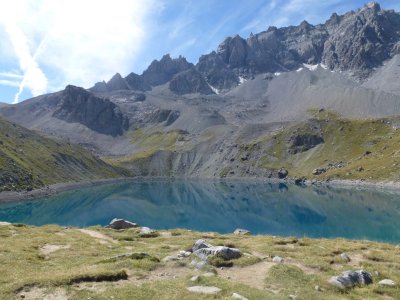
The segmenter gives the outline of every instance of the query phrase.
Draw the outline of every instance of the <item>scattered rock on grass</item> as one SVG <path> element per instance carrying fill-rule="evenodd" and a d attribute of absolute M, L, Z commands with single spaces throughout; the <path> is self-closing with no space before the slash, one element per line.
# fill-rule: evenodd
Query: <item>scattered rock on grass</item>
<path fill-rule="evenodd" d="M 350 262 L 351 260 L 351 258 L 346 254 L 348 253 L 342 253 L 340 256 L 343 261 Z"/>
<path fill-rule="evenodd" d="M 222 246 L 212 246 L 211 244 L 207 244 L 204 240 L 199 240 L 193 245 L 192 249 L 193 253 L 201 259 L 206 260 L 208 256 L 212 255 L 215 256 L 223 258 L 225 260 L 237 259 L 238 258 L 242 255 L 239 249 Z"/>
<path fill-rule="evenodd" d="M 282 168 L 278 171 L 278 175 L 279 179 L 283 179 L 287 177 L 288 175 L 288 171 L 286 169 Z"/>
<path fill-rule="evenodd" d="M 380 281 L 379 280 L 378 285 L 383 286 L 396 286 L 396 284 L 393 280 L 389 279 L 385 279 Z"/>
<path fill-rule="evenodd" d="M 139 234 L 140 237 L 145 237 L 143 238 L 150 237 L 154 237 L 158 236 L 158 234 L 155 230 L 151 229 L 148 227 L 142 227 Z"/>
<path fill-rule="evenodd" d="M 117 229 L 115 230 L 125 229 L 134 228 L 138 227 L 138 224 L 134 223 L 131 222 L 123 219 L 118 219 L 116 218 L 112 220 L 109 225 L 105 226 L 106 228 Z"/>
<path fill-rule="evenodd" d="M 247 300 L 249 299 L 237 293 L 233 293 L 232 296 L 233 299 L 246 300 Z"/>
<path fill-rule="evenodd" d="M 251 232 L 245 229 L 237 228 L 234 232 L 234 234 L 239 235 L 250 235 L 251 233 Z"/>
<path fill-rule="evenodd" d="M 369 273 L 363 270 L 360 270 L 356 271 L 347 271 L 343 272 L 341 276 L 334 276 L 329 279 L 328 283 L 332 285 L 342 289 L 351 288 L 357 286 L 369 285 L 373 282 L 372 275 Z"/>
<path fill-rule="evenodd" d="M 216 287 L 210 286 L 193 286 L 191 287 L 187 287 L 187 290 L 191 292 L 197 293 L 210 294 L 216 294 L 222 290 Z"/>
<path fill-rule="evenodd" d="M 273 256 L 272 262 L 277 263 L 283 263 L 284 261 L 284 259 L 282 257 L 276 256 L 274 258 Z"/>

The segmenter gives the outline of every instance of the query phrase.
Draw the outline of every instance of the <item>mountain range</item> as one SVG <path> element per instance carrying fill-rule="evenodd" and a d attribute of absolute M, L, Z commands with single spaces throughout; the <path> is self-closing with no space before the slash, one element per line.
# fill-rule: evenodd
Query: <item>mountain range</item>
<path fill-rule="evenodd" d="M 124 77 L 117 73 L 108 81 L 98 82 L 88 89 L 69 85 L 62 91 L 33 98 L 14 105 L 0 105 L 0 115 L 6 119 L 51 138 L 70 142 L 85 148 L 109 164 L 127 169 L 132 175 L 151 176 L 232 177 L 280 177 L 282 167 L 289 172 L 289 176 L 328 178 L 337 177 L 353 179 L 396 179 L 399 173 L 393 172 L 356 171 L 362 168 L 367 171 L 361 164 L 371 164 L 384 156 L 385 163 L 377 164 L 376 168 L 388 168 L 397 162 L 394 156 L 381 149 L 386 146 L 384 137 L 395 139 L 400 111 L 400 13 L 382 9 L 378 3 L 372 2 L 359 9 L 342 15 L 334 13 L 324 24 L 312 25 L 305 21 L 298 25 L 281 28 L 270 27 L 265 31 L 243 38 L 238 35 L 226 38 L 215 51 L 201 56 L 195 66 L 183 57 L 173 58 L 167 54 L 159 60 L 154 60 L 142 74 L 131 73 Z"/>

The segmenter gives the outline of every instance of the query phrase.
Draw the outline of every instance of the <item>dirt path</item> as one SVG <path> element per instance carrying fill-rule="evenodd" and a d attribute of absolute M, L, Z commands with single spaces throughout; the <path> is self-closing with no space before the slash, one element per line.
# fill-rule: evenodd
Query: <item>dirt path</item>
<path fill-rule="evenodd" d="M 114 239 L 99 232 L 93 230 L 85 229 L 79 229 L 79 231 L 92 237 L 96 239 L 102 244 L 106 244 L 110 242 L 113 243 L 118 243 L 118 241 L 114 240 Z"/>

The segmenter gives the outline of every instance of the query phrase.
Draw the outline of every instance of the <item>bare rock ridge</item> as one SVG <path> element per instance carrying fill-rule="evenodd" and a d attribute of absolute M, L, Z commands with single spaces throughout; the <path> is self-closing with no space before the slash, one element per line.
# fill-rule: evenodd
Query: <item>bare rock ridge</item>
<path fill-rule="evenodd" d="M 280 28 L 270 27 L 265 31 L 255 34 L 251 34 L 246 40 L 238 35 L 226 38 L 219 46 L 217 50 L 200 57 L 199 61 L 195 67 L 204 78 L 207 83 L 217 90 L 226 91 L 240 84 L 240 78 L 252 78 L 255 74 L 266 73 L 271 73 L 296 70 L 304 64 L 323 64 L 330 70 L 347 72 L 359 80 L 364 80 L 372 73 L 373 69 L 381 65 L 386 60 L 400 53 L 400 14 L 392 10 L 382 10 L 379 4 L 374 1 L 355 11 L 351 11 L 340 16 L 335 13 L 324 24 L 312 25 L 305 21 L 298 25 Z M 97 83 L 93 89 L 99 91 L 108 91 L 118 89 L 146 90 L 170 81 L 176 74 L 190 69 L 194 66 L 181 56 L 174 60 L 168 55 L 164 55 L 160 61 L 154 60 L 142 75 L 131 74 L 124 79 L 118 73 L 107 83 Z M 180 95 L 190 93 L 210 94 L 210 90 L 206 88 L 199 76 L 190 70 L 190 81 L 187 73 L 182 75 L 177 79 L 186 81 L 185 87 L 181 82 L 182 89 L 177 89 L 177 82 L 170 85 L 171 90 Z"/>
<path fill-rule="evenodd" d="M 170 81 L 169 86 L 170 90 L 174 92 L 179 95 L 195 93 L 198 93 L 206 95 L 214 93 L 201 74 L 196 70 L 196 69 L 192 68 L 182 72 L 175 75 L 173 79 Z"/>
<path fill-rule="evenodd" d="M 113 136 L 122 135 L 124 131 L 129 128 L 129 120 L 122 113 L 119 107 L 107 99 L 98 98 L 91 93 L 82 88 L 69 85 L 62 93 L 60 102 L 57 108 L 54 112 L 53 117 L 69 122 L 78 122 L 97 132 Z"/>

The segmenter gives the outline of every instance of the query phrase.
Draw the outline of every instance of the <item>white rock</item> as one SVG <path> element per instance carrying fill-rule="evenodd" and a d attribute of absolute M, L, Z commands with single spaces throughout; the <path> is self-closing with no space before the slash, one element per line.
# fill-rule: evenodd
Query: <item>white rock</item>
<path fill-rule="evenodd" d="M 216 274 L 211 272 L 208 272 L 203 274 L 200 276 L 207 277 L 211 277 L 216 276 Z"/>
<path fill-rule="evenodd" d="M 385 286 L 396 286 L 396 284 L 393 280 L 389 279 L 385 279 L 380 281 L 379 280 L 378 285 Z"/>
<path fill-rule="evenodd" d="M 0 226 L 7 226 L 12 224 L 8 222 L 0 222 Z"/>
<path fill-rule="evenodd" d="M 190 281 L 194 282 L 198 281 L 200 277 L 197 275 L 193 276 L 190 280 Z"/>
<path fill-rule="evenodd" d="M 245 229 L 239 228 L 237 228 L 234 232 L 234 234 L 239 235 L 250 235 L 251 233 L 251 232 Z"/>
<path fill-rule="evenodd" d="M 273 256 L 272 262 L 277 263 L 283 263 L 284 261 L 284 259 L 282 257 L 276 256 L 274 258 Z"/>
<path fill-rule="evenodd" d="M 348 253 L 342 253 L 340 256 L 342 259 L 343 260 L 347 262 L 350 262 L 351 260 L 351 258 L 346 254 Z"/>
<path fill-rule="evenodd" d="M 232 296 L 233 299 L 246 300 L 247 300 L 249 299 L 237 293 L 233 293 Z"/>
<path fill-rule="evenodd" d="M 187 290 L 191 292 L 197 293 L 210 294 L 216 294 L 222 290 L 216 287 L 210 286 L 193 286 L 191 287 L 187 287 Z"/>
<path fill-rule="evenodd" d="M 289 299 L 292 300 L 297 300 L 297 296 L 292 294 L 290 296 L 289 294 Z"/>

